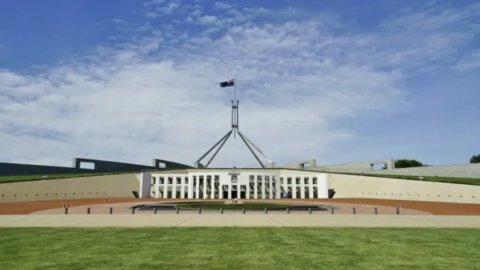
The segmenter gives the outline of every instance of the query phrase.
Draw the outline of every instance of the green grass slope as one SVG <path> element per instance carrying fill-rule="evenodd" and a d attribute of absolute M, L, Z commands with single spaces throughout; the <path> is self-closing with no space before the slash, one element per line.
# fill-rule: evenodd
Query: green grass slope
<path fill-rule="evenodd" d="M 238 270 L 319 269 L 378 270 L 392 269 L 413 270 L 478 270 L 480 265 L 480 230 L 464 229 L 396 229 L 376 228 L 371 229 L 349 228 L 235 228 L 217 227 L 210 228 L 92 229 L 0 229 L 0 261 L 3 269 L 30 270 L 36 269 L 65 270 L 89 269 L 94 270 L 140 270 L 159 269 L 172 270 L 180 269 L 199 270 Z"/>
<path fill-rule="evenodd" d="M 419 181 L 419 177 L 423 177 L 422 181 L 439 182 L 448 183 L 461 184 L 476 185 L 480 185 L 480 178 L 455 177 L 451 177 L 419 176 L 394 175 L 380 174 L 365 174 L 355 173 L 333 172 L 327 172 L 330 173 L 339 174 L 364 176 L 375 177 L 387 178 L 407 180 L 412 180 Z"/>
<path fill-rule="evenodd" d="M 63 179 L 72 178 L 86 177 L 99 176 L 105 175 L 122 174 L 126 174 L 129 172 L 121 172 L 119 173 L 94 173 L 72 174 L 59 174 L 47 175 L 46 181 L 47 180 Z M 0 183 L 22 182 L 25 181 L 33 181 L 44 180 L 43 175 L 22 175 L 18 176 L 0 176 Z"/>

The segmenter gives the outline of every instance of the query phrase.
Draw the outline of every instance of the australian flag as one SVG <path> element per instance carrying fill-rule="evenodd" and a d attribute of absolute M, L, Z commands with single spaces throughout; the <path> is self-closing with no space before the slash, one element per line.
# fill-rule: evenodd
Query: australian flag
<path fill-rule="evenodd" d="M 235 85 L 235 81 L 234 79 L 230 79 L 232 80 L 222 82 L 220 83 L 220 87 L 228 87 L 233 86 Z"/>

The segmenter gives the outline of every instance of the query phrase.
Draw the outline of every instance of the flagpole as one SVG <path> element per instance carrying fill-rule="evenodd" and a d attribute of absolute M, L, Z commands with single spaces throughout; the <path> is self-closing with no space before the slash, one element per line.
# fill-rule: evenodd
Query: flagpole
<path fill-rule="evenodd" d="M 236 92 L 237 84 L 236 77 L 234 77 L 234 100 L 236 103 L 237 98 L 236 100 Z"/>
<path fill-rule="evenodd" d="M 234 78 L 234 103 L 236 104 L 235 121 L 235 125 L 238 125 L 237 120 L 238 122 L 238 103 L 236 95 L 236 90 L 237 86 L 236 75 Z M 236 138 L 236 134 L 238 129 L 238 127 L 237 127 L 234 132 L 234 139 Z"/>

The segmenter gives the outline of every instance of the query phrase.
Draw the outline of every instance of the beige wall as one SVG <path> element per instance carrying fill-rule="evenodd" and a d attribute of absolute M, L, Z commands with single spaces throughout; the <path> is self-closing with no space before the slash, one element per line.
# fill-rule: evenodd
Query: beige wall
<path fill-rule="evenodd" d="M 370 198 L 451 202 L 476 203 L 480 204 L 480 186 L 439 183 L 423 181 L 403 180 L 375 177 L 333 174 L 328 174 L 329 188 L 336 191 L 335 198 Z M 139 191 L 139 174 L 128 174 L 124 175 L 113 175 L 66 179 L 12 183 L 0 184 L 0 202 L 12 202 L 69 199 L 92 198 L 121 197 L 133 197 L 132 191 Z M 281 172 L 291 172 L 288 170 L 281 170 Z M 305 171 L 305 175 L 313 173 Z"/>
<path fill-rule="evenodd" d="M 75 178 L 55 180 L 35 181 L 0 184 L 0 202 L 42 201 L 45 200 L 70 199 L 91 198 L 122 197 L 134 197 L 132 191 L 139 191 L 139 174 L 126 174 L 124 175 L 115 175 Z"/>
<path fill-rule="evenodd" d="M 334 189 L 336 193 L 334 198 L 371 198 L 388 199 L 409 200 L 428 201 L 447 202 L 476 203 L 480 204 L 480 186 L 454 184 L 409 180 L 401 180 L 385 178 L 347 175 L 333 174 L 328 174 L 329 188 Z"/>

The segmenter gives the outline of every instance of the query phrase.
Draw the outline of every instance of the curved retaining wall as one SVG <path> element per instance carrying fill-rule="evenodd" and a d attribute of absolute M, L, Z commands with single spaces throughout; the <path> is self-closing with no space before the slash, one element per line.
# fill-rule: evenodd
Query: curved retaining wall
<path fill-rule="evenodd" d="M 401 180 L 386 178 L 349 175 L 327 174 L 329 188 L 336 191 L 334 198 L 366 198 L 444 202 L 471 203 L 480 204 L 480 186 L 465 185 L 407 180 Z M 124 175 L 113 175 L 78 178 L 0 184 L 0 202 L 42 201 L 47 200 L 93 198 L 104 198 L 111 197 L 134 198 L 133 192 L 138 192 L 140 187 L 140 174 L 126 174 Z"/>
<path fill-rule="evenodd" d="M 383 199 L 408 200 L 445 202 L 468 203 L 475 203 L 480 204 L 480 186 L 467 185 L 443 183 L 425 181 L 405 180 L 375 177 L 348 175 L 332 174 L 328 174 L 329 188 L 336 191 L 334 198 L 372 198 Z"/>
<path fill-rule="evenodd" d="M 123 175 L 115 175 L 75 178 L 52 180 L 9 183 L 0 184 L 0 202 L 44 201 L 45 200 L 70 199 L 95 198 L 118 197 L 129 197 L 134 198 L 133 191 L 139 192 L 139 174 L 125 174 Z"/>

